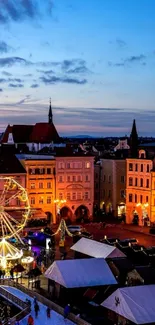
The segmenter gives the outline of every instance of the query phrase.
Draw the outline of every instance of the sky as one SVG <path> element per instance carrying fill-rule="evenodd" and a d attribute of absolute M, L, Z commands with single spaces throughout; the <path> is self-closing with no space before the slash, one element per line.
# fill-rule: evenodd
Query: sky
<path fill-rule="evenodd" d="M 51 99 L 53 110 L 54 122 L 58 131 L 61 136 L 75 135 L 108 136 L 123 136 L 130 133 L 132 121 L 135 117 L 139 135 L 148 136 L 155 136 L 155 0 L 45 0 L 0 0 L 0 133 L 4 130 L 8 124 L 34 124 L 38 122 L 46 122 L 48 118 L 49 97 Z"/>

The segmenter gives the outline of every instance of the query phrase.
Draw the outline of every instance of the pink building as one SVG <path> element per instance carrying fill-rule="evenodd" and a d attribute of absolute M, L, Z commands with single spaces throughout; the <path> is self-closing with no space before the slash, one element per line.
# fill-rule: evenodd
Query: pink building
<path fill-rule="evenodd" d="M 56 157 L 56 198 L 55 202 L 56 206 L 57 214 L 61 214 L 62 217 L 67 218 L 73 221 L 77 220 L 78 221 L 92 217 L 93 210 L 94 196 L 94 157 L 89 155 L 77 154 L 73 154 L 68 156 L 62 155 Z"/>

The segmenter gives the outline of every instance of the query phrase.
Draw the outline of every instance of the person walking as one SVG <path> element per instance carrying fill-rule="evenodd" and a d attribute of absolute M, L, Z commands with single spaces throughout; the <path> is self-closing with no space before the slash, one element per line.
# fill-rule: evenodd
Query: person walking
<path fill-rule="evenodd" d="M 47 318 L 50 318 L 51 314 L 51 311 L 49 307 L 48 306 L 46 310 L 47 316 Z"/>
<path fill-rule="evenodd" d="M 65 320 L 68 316 L 70 312 L 70 304 L 67 304 L 64 309 L 64 318 Z"/>
<path fill-rule="evenodd" d="M 19 321 L 17 320 L 16 320 L 14 325 L 19 325 Z"/>
<path fill-rule="evenodd" d="M 29 314 L 28 321 L 27 325 L 34 325 L 34 320 L 32 316 L 30 315 Z"/>
<path fill-rule="evenodd" d="M 39 305 L 36 301 L 35 307 L 34 305 L 35 315 L 36 319 L 38 317 L 38 313 L 40 309 L 39 310 Z"/>

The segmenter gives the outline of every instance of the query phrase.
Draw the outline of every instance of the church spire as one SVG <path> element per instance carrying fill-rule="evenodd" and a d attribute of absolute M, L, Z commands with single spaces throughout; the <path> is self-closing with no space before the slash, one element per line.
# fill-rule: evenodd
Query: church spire
<path fill-rule="evenodd" d="M 133 122 L 132 129 L 130 136 L 130 149 L 131 157 L 133 158 L 137 158 L 138 154 L 138 135 L 136 126 L 136 122 L 134 118 Z"/>
<path fill-rule="evenodd" d="M 49 110 L 48 119 L 48 123 L 51 124 L 53 123 L 53 117 L 51 103 L 51 97 L 50 100 Z"/>

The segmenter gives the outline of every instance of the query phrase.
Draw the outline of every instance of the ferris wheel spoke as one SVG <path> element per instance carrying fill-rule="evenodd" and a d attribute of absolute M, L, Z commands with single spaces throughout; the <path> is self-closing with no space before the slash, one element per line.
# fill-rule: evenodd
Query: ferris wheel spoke
<path fill-rule="evenodd" d="M 4 239 L 5 236 L 4 227 L 3 223 L 2 218 L 0 219 L 1 225 L 2 235 Z"/>
<path fill-rule="evenodd" d="M 11 227 L 7 227 L 10 229 L 10 233 L 13 235 L 8 237 L 14 237 L 22 243 L 23 243 L 23 242 L 20 237 L 18 233 L 21 227 L 18 226 L 18 229 L 16 229 L 15 230 L 14 225 L 13 226 L 9 219 L 12 219 L 10 220 L 14 221 L 16 220 L 12 218 L 9 214 L 5 213 L 3 213 L 3 216 L 5 216 L 6 225 Z M 19 226 L 20 224 L 17 220 L 18 224 Z"/>
<path fill-rule="evenodd" d="M 13 200 L 18 197 L 22 195 L 23 192 L 20 190 L 11 196 L 5 201 L 4 200 L 4 205 L 7 205 L 8 204 Z"/>
<path fill-rule="evenodd" d="M 9 186 L 10 185 L 6 183 L 10 183 L 8 182 L 8 178 L 6 182 L 4 185 L 4 187 L 0 197 L 0 204 L 2 204 L 5 200 L 6 194 L 8 190 Z"/>
<path fill-rule="evenodd" d="M 6 225 L 6 226 L 12 235 L 12 238 L 16 232 L 15 228 L 14 227 L 11 223 L 9 219 L 7 217 L 5 213 L 2 213 L 3 217 L 3 220 Z"/>
<path fill-rule="evenodd" d="M 8 219 L 10 219 L 12 221 L 14 221 L 12 222 L 18 226 L 20 225 L 20 222 L 14 218 L 9 214 L 5 211 L 6 216 L 7 214 Z"/>

